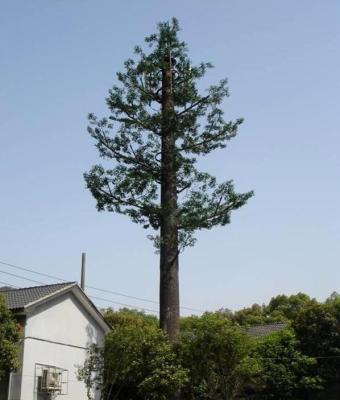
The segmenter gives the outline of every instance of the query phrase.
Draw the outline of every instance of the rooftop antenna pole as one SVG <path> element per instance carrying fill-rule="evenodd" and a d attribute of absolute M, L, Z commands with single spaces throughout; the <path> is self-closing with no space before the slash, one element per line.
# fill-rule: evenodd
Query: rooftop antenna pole
<path fill-rule="evenodd" d="M 87 253 L 83 252 L 81 258 L 81 280 L 80 285 L 82 290 L 85 291 L 85 268 L 86 258 L 86 254 Z"/>

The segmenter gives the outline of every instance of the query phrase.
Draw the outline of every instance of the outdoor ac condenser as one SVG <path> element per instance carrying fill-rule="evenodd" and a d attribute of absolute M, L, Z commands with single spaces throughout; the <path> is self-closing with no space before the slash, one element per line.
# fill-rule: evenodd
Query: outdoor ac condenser
<path fill-rule="evenodd" d="M 59 372 L 54 368 L 47 368 L 42 370 L 42 375 L 39 380 L 39 391 L 43 393 L 52 393 L 61 392 L 62 388 L 61 376 L 62 376 L 61 372 Z"/>

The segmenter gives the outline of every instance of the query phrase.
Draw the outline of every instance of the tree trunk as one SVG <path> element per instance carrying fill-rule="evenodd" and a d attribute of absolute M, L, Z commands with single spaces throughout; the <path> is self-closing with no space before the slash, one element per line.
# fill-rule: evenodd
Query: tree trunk
<path fill-rule="evenodd" d="M 175 149 L 175 134 L 173 126 L 174 110 L 172 95 L 172 74 L 170 58 L 166 61 L 166 65 L 162 72 L 162 115 L 161 150 L 161 206 L 162 212 L 161 216 L 160 239 L 160 326 L 162 330 L 168 334 L 170 341 L 175 342 L 179 327 L 179 290 L 178 267 L 178 239 L 177 216 L 177 186 L 176 182 Z"/>

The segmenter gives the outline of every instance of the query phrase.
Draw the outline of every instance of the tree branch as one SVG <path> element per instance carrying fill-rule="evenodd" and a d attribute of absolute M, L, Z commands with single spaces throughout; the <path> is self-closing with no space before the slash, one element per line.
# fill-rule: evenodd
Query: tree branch
<path fill-rule="evenodd" d="M 130 148 L 135 158 L 127 156 L 115 150 L 111 145 L 101 138 L 103 138 L 107 139 L 106 135 L 102 132 L 102 136 L 97 136 L 98 141 L 110 151 L 116 156 L 114 157 L 120 158 L 126 161 L 127 164 L 131 163 L 139 166 L 143 168 L 145 170 L 144 171 L 152 173 L 153 176 L 157 182 L 158 183 L 160 183 L 160 179 L 158 177 L 158 172 L 148 164 L 142 161 L 138 160 L 136 155 L 130 144 Z"/>
<path fill-rule="evenodd" d="M 199 220 L 195 222 L 195 226 L 191 226 L 190 224 L 184 225 L 186 224 L 178 225 L 178 229 L 189 229 L 187 228 L 196 229 L 203 226 L 201 225 L 206 224 L 210 222 L 216 218 L 221 217 L 227 213 L 232 210 L 235 205 L 235 203 L 233 202 L 229 204 L 229 205 L 224 207 L 222 211 L 216 212 L 215 210 L 212 215 L 208 215 L 207 217 L 199 219 Z"/>
<path fill-rule="evenodd" d="M 150 131 L 158 136 L 162 136 L 161 135 L 155 127 L 151 127 L 146 125 L 138 119 L 132 115 L 131 114 L 130 112 L 126 110 L 126 107 L 121 107 L 121 111 L 126 114 L 128 118 L 117 118 L 115 119 L 119 122 L 130 122 L 134 123 L 138 125 L 144 129 Z"/>
<path fill-rule="evenodd" d="M 225 132 L 221 132 L 215 135 L 214 135 L 208 139 L 202 141 L 194 144 L 190 146 L 185 146 L 180 148 L 179 150 L 182 151 L 186 151 L 194 149 L 201 146 L 204 146 L 209 143 L 223 137 L 225 134 Z M 210 134 L 213 124 L 212 124 L 211 128 L 208 133 L 209 134 Z"/>
<path fill-rule="evenodd" d="M 185 190 L 191 187 L 192 183 L 193 182 L 189 182 L 189 183 L 182 187 L 181 189 L 177 190 L 177 194 L 179 194 L 183 192 Z"/>
<path fill-rule="evenodd" d="M 189 111 L 198 105 L 204 102 L 208 99 L 209 99 L 210 95 L 204 97 L 192 104 L 188 107 L 183 110 L 178 114 L 177 113 L 177 117 L 179 117 L 185 113 Z"/>
<path fill-rule="evenodd" d="M 136 208 L 141 210 L 148 215 L 153 215 L 158 217 L 158 214 L 152 206 L 148 206 L 142 203 L 136 199 L 135 198 L 129 199 L 123 199 L 120 197 L 113 194 L 109 184 L 107 184 L 108 192 L 101 188 L 98 189 L 102 194 L 111 198 L 120 205 L 132 207 L 136 207 Z"/>
<path fill-rule="evenodd" d="M 141 86 L 137 85 L 135 85 L 136 88 L 146 95 L 151 97 L 152 99 L 160 104 L 161 104 L 162 101 L 160 96 L 159 96 L 157 92 L 156 93 L 152 92 L 150 92 L 144 89 L 145 86 L 141 77 L 139 78 Z"/>

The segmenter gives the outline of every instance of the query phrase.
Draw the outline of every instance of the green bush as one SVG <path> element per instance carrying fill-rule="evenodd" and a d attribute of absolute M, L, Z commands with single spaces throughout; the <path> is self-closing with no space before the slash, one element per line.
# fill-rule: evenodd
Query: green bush
<path fill-rule="evenodd" d="M 11 313 L 7 308 L 5 304 L 4 300 L 2 296 L 0 296 L 0 380 L 4 378 L 9 372 L 17 369 L 19 365 L 18 358 L 18 348 L 19 332 L 18 327 Z"/>
<path fill-rule="evenodd" d="M 177 362 L 176 355 L 170 343 L 163 332 L 156 326 L 154 322 L 140 315 L 123 311 L 111 317 L 115 323 L 112 330 L 106 337 L 103 349 L 94 346 L 90 351 L 88 359 L 83 367 L 79 372 L 79 377 L 87 383 L 89 399 L 91 397 L 91 390 L 96 387 L 102 389 L 102 395 L 105 400 L 165 400 L 176 394 L 187 378 L 187 372 Z"/>
<path fill-rule="evenodd" d="M 245 331 L 234 325 L 220 313 L 208 313 L 200 317 L 191 317 L 183 319 L 178 347 L 179 358 L 181 363 L 189 372 L 189 380 L 182 389 L 182 398 L 188 400 L 218 400 L 233 399 L 252 383 L 253 378 L 259 371 L 259 366 L 255 358 L 249 356 L 252 343 Z"/>

